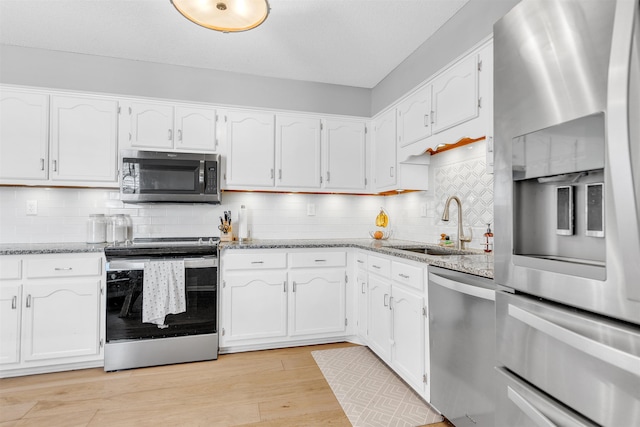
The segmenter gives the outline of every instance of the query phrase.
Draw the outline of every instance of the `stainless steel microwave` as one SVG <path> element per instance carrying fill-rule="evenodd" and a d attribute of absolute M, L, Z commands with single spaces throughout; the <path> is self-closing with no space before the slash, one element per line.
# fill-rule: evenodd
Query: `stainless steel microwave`
<path fill-rule="evenodd" d="M 160 152 L 129 150 L 120 150 L 120 197 L 122 201 L 134 203 L 154 202 L 175 203 L 206 203 L 217 204 L 221 203 L 220 180 L 220 154 Z"/>

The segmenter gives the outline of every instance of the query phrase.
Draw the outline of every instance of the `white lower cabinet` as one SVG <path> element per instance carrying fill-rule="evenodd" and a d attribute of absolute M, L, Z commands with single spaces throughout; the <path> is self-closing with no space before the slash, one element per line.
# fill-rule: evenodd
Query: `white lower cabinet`
<path fill-rule="evenodd" d="M 51 255 L 7 256 L 0 259 L 0 317 L 1 324 L 0 351 L 0 376 L 10 376 L 102 365 L 104 324 L 101 314 L 102 294 L 104 284 L 104 267 L 102 254 L 57 254 Z"/>
<path fill-rule="evenodd" d="M 428 400 L 429 396 L 427 384 L 428 376 L 425 350 L 426 330 L 424 282 L 424 267 L 407 262 L 370 255 L 368 261 L 367 289 L 368 293 L 368 324 L 366 341 L 371 349 L 383 360 L 406 382 L 417 392 Z"/>
<path fill-rule="evenodd" d="M 221 257 L 222 304 L 221 309 L 221 350 L 229 352 L 251 349 L 279 347 L 299 343 L 331 342 L 345 337 L 346 329 L 346 254 L 344 250 L 336 251 L 291 250 L 286 252 L 278 250 L 223 250 Z"/>

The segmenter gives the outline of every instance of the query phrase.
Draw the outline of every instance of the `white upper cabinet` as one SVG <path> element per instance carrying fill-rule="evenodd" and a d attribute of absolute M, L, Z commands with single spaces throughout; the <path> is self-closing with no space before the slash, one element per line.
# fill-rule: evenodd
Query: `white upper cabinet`
<path fill-rule="evenodd" d="M 216 110 L 212 109 L 200 108 L 182 106 L 175 108 L 175 114 L 174 135 L 176 149 L 207 151 L 216 151 L 217 147 L 216 130 Z"/>
<path fill-rule="evenodd" d="M 432 133 L 438 133 L 474 118 L 478 116 L 479 99 L 478 88 L 478 54 L 472 54 L 457 63 L 433 81 L 433 115 L 432 119 L 433 125 Z"/>
<path fill-rule="evenodd" d="M 47 155 L 49 123 L 49 97 L 43 94 L 29 93 L 3 89 L 0 93 L 0 179 L 33 180 L 46 180 L 48 161 Z"/>
<path fill-rule="evenodd" d="M 421 88 L 398 105 L 397 110 L 398 138 L 398 146 L 404 147 L 415 143 L 428 137 L 432 134 L 432 128 L 431 124 L 432 120 L 432 86 L 429 84 Z"/>
<path fill-rule="evenodd" d="M 275 180 L 275 169 L 274 164 L 275 152 L 274 115 L 270 113 L 252 112 L 238 112 L 234 111 L 228 113 L 226 117 L 227 137 L 226 188 L 236 187 L 243 188 L 273 188 Z"/>
<path fill-rule="evenodd" d="M 367 185 L 366 176 L 366 126 L 364 122 L 332 119 L 326 119 L 324 123 L 323 142 L 324 156 L 324 188 L 344 192 L 364 191 Z"/>
<path fill-rule="evenodd" d="M 392 109 L 375 119 L 373 123 L 374 169 L 374 182 L 376 191 L 395 188 L 397 173 L 396 156 L 396 111 Z"/>
<path fill-rule="evenodd" d="M 0 183 L 7 184 L 51 185 L 54 180 L 56 185 L 115 187 L 117 183 L 117 121 L 118 101 L 104 97 L 48 95 L 33 91 L 23 91 L 1 88 L 0 133 Z"/>
<path fill-rule="evenodd" d="M 169 149 L 173 148 L 173 107 L 168 105 L 136 102 L 131 102 L 128 107 L 129 131 L 129 146 L 133 148 L 162 149 Z"/>
<path fill-rule="evenodd" d="M 55 181 L 72 181 L 85 182 L 90 181 L 117 182 L 117 133 L 118 103 L 114 100 L 78 97 L 58 96 L 51 96 L 51 142 L 50 165 L 50 178 Z"/>
<path fill-rule="evenodd" d="M 416 163 L 415 157 L 423 155 L 428 149 L 434 149 L 440 144 L 453 144 L 464 138 L 476 139 L 492 134 L 492 99 L 493 95 L 492 68 L 492 44 L 489 40 L 435 75 L 423 85 L 397 105 L 398 133 L 398 161 L 409 164 Z"/>
<path fill-rule="evenodd" d="M 277 115 L 276 120 L 276 165 L 277 173 L 276 186 L 281 187 L 286 187 L 302 189 L 312 189 L 316 190 L 320 188 L 321 166 L 321 122 L 319 118 L 312 118 Z"/>
<path fill-rule="evenodd" d="M 217 149 L 216 126 L 216 109 L 184 105 L 175 106 L 171 104 L 140 102 L 133 101 L 125 104 L 120 116 L 121 122 L 121 148 L 130 148 L 146 150 L 168 150 L 213 152 Z"/>

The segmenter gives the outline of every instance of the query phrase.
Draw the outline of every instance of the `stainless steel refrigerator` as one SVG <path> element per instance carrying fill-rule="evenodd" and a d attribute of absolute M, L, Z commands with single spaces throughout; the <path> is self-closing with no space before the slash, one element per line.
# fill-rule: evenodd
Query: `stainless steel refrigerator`
<path fill-rule="evenodd" d="M 496 298 L 497 360 L 498 385 L 496 426 L 640 426 L 640 22 L 638 0 L 524 0 L 494 25 L 495 157 L 495 279 L 499 287 Z"/>

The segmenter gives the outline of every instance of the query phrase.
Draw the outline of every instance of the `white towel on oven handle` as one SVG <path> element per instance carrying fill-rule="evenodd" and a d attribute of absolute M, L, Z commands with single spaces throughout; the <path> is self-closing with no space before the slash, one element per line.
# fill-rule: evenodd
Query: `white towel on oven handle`
<path fill-rule="evenodd" d="M 143 288 L 143 323 L 152 323 L 157 325 L 162 328 L 166 327 L 165 322 L 165 318 L 167 314 L 178 314 L 186 311 L 185 278 L 184 260 L 174 261 L 163 261 L 149 261 L 144 263 Z"/>

